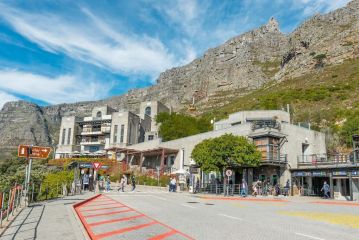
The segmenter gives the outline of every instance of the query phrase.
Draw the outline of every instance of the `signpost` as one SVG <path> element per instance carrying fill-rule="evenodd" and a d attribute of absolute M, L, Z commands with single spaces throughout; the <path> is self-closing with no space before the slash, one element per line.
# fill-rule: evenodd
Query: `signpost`
<path fill-rule="evenodd" d="M 93 175 L 94 183 L 93 181 L 94 185 L 94 192 L 96 195 L 97 183 L 97 171 L 101 168 L 102 164 L 103 163 L 95 162 L 93 163 L 92 164 L 92 165 L 94 169 L 94 177 Z"/>
<path fill-rule="evenodd" d="M 29 145 L 19 145 L 18 148 L 18 157 L 27 159 L 28 166 L 25 170 L 25 193 L 27 198 L 27 193 L 29 189 L 29 185 L 30 183 L 31 177 L 32 159 L 44 159 L 48 158 L 51 151 L 50 147 L 35 146 Z"/>
<path fill-rule="evenodd" d="M 225 193 L 228 197 L 229 195 L 229 190 L 230 186 L 229 181 L 230 183 L 230 178 L 233 174 L 233 171 L 231 169 L 227 169 L 225 173 L 227 177 L 227 182 L 226 191 Z"/>

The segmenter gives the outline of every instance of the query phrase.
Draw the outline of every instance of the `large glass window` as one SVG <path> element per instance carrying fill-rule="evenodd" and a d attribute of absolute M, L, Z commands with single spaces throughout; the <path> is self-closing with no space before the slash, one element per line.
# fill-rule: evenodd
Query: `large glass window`
<path fill-rule="evenodd" d="M 101 111 L 98 111 L 96 115 L 96 117 L 101 118 L 102 114 Z"/>
<path fill-rule="evenodd" d="M 261 152 L 262 156 L 262 160 L 279 160 L 279 140 L 278 138 L 268 137 L 260 137 L 262 138 L 258 138 L 254 139 L 254 142 L 257 147 L 257 149 Z"/>
<path fill-rule="evenodd" d="M 145 108 L 145 113 L 146 115 L 151 116 L 151 106 L 150 108 L 149 106 Z"/>
<path fill-rule="evenodd" d="M 118 125 L 115 125 L 114 127 L 114 131 L 113 142 L 116 143 L 117 143 L 118 129 Z"/>
<path fill-rule="evenodd" d="M 123 143 L 124 137 L 124 126 L 122 123 L 121 127 L 120 138 L 120 143 Z"/>
<path fill-rule="evenodd" d="M 65 140 L 66 138 L 65 137 L 66 133 L 66 129 L 63 129 L 62 133 L 62 137 L 61 144 L 64 145 L 65 144 Z"/>
<path fill-rule="evenodd" d="M 70 145 L 71 139 L 71 128 L 68 129 L 67 143 L 69 145 Z"/>

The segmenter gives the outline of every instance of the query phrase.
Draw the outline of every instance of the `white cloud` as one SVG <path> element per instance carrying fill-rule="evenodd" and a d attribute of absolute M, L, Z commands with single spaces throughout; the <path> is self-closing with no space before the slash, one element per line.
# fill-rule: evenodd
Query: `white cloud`
<path fill-rule="evenodd" d="M 319 12 L 328 12 L 344 6 L 349 2 L 352 0 L 294 0 L 292 4 L 295 8 L 299 8 L 302 9 L 304 17 L 305 16 L 310 16 Z"/>
<path fill-rule="evenodd" d="M 3 106 L 6 102 L 15 101 L 19 99 L 13 95 L 7 93 L 3 91 L 0 91 L 0 110 L 1 110 Z"/>
<path fill-rule="evenodd" d="M 87 62 L 114 72 L 126 75 L 149 75 L 155 78 L 158 73 L 179 63 L 166 47 L 159 39 L 150 37 L 145 35 L 134 35 L 122 33 L 115 30 L 115 27 L 108 24 L 93 14 L 89 10 L 83 9 L 83 12 L 87 17 L 85 22 L 70 22 L 64 18 L 50 14 L 43 14 L 31 13 L 18 9 L 11 8 L 0 4 L 2 10 L 0 14 L 17 32 L 48 51 L 55 52 L 63 52 L 75 59 Z"/>
<path fill-rule="evenodd" d="M 0 91 L 6 94 L 6 92 L 11 93 L 28 96 L 29 97 L 47 102 L 51 104 L 89 100 L 95 100 L 106 97 L 112 85 L 111 83 L 101 84 L 87 79 L 86 81 L 78 78 L 72 75 L 64 75 L 53 78 L 41 75 L 16 70 L 0 69 Z M 11 95 L 7 94 L 8 98 L 11 99 Z M 4 95 L 4 99 L 6 99 L 6 95 Z"/>

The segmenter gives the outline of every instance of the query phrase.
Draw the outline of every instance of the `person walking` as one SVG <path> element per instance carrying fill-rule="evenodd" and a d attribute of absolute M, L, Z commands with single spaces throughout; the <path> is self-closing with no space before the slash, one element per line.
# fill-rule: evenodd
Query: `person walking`
<path fill-rule="evenodd" d="M 248 186 L 246 181 L 243 177 L 241 187 L 241 195 L 242 197 L 246 197 L 247 196 L 247 192 Z"/>
<path fill-rule="evenodd" d="M 257 182 L 254 182 L 252 186 L 252 191 L 253 189 L 252 196 L 256 197 L 257 195 L 258 187 L 257 186 Z"/>
<path fill-rule="evenodd" d="M 132 175 L 131 180 L 132 188 L 132 192 L 135 190 L 136 186 L 135 178 L 134 175 Z"/>
<path fill-rule="evenodd" d="M 107 175 L 105 181 L 106 187 L 105 191 L 108 193 L 110 190 L 110 183 L 111 183 L 109 175 Z"/>
<path fill-rule="evenodd" d="M 330 186 L 329 185 L 325 180 L 322 188 L 321 191 L 325 192 L 324 193 L 324 197 L 325 199 L 330 198 L 329 194 L 330 190 Z"/>
<path fill-rule="evenodd" d="M 121 178 L 120 182 L 120 186 L 118 190 L 118 191 L 122 190 L 120 191 L 124 192 L 125 181 L 124 174 Z"/>
<path fill-rule="evenodd" d="M 290 184 L 289 179 L 288 179 L 285 186 L 285 196 L 289 196 L 289 194 Z"/>
<path fill-rule="evenodd" d="M 176 180 L 174 176 L 171 181 L 172 188 L 172 192 L 176 192 Z"/>

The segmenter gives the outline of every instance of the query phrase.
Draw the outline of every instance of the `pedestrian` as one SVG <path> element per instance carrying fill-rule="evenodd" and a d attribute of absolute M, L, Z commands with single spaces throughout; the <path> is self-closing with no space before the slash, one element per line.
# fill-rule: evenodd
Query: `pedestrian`
<path fill-rule="evenodd" d="M 176 192 L 176 180 L 174 176 L 171 181 L 172 188 L 172 192 Z"/>
<path fill-rule="evenodd" d="M 109 175 L 107 175 L 105 181 L 106 186 L 106 190 L 104 191 L 109 192 L 110 190 L 110 183 L 111 183 Z"/>
<path fill-rule="evenodd" d="M 285 196 L 289 196 L 289 194 L 290 184 L 289 179 L 288 179 L 285 186 Z"/>
<path fill-rule="evenodd" d="M 321 191 L 325 192 L 324 193 L 324 198 L 326 199 L 330 197 L 329 194 L 330 190 L 330 186 L 329 185 L 325 180 L 322 188 Z"/>
<path fill-rule="evenodd" d="M 120 186 L 118 190 L 118 191 L 122 190 L 120 191 L 124 192 L 125 183 L 125 179 L 124 174 L 121 178 L 120 182 Z"/>
<path fill-rule="evenodd" d="M 136 186 L 135 178 L 134 175 L 132 175 L 131 180 L 132 188 L 132 192 L 135 190 Z"/>
<path fill-rule="evenodd" d="M 196 180 L 195 194 L 196 193 L 200 192 L 199 191 L 200 185 L 200 181 L 198 177 Z"/>
<path fill-rule="evenodd" d="M 188 176 L 186 180 L 187 189 L 189 190 L 190 180 L 190 178 Z"/>
<path fill-rule="evenodd" d="M 169 184 L 169 192 L 172 192 L 172 177 L 170 177 Z"/>
<path fill-rule="evenodd" d="M 253 190 L 252 195 L 252 196 L 256 197 L 257 195 L 258 187 L 257 186 L 257 182 L 254 182 L 252 186 L 252 192 Z"/>
<path fill-rule="evenodd" d="M 89 175 L 88 174 L 84 174 L 83 177 L 83 186 L 84 190 L 88 190 L 89 186 Z"/>
<path fill-rule="evenodd" d="M 246 197 L 247 195 L 247 190 L 248 186 L 246 181 L 243 177 L 241 187 L 241 195 L 242 197 Z"/>

